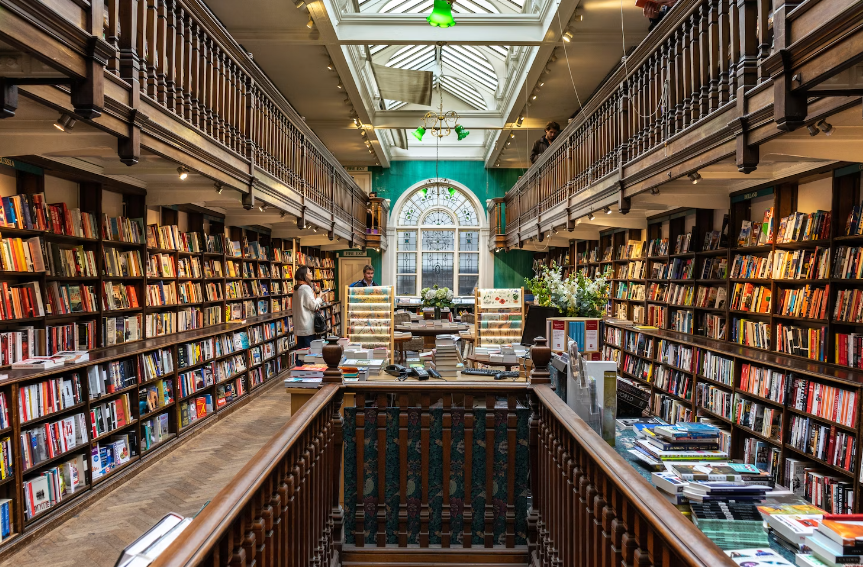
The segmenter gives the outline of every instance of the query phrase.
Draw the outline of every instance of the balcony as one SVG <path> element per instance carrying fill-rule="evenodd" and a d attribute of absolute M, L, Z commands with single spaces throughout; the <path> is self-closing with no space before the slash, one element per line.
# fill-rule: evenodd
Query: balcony
<path fill-rule="evenodd" d="M 147 187 L 151 204 L 201 201 L 202 187 L 228 189 L 238 192 L 247 211 L 263 200 L 276 214 L 273 221 L 278 223 L 278 210 L 296 217 L 297 228 L 313 224 L 355 245 L 364 247 L 367 233 L 363 211 L 368 198 L 278 90 L 200 0 L 51 0 L 44 2 L 12 0 L 2 2 L 3 26 L 0 35 L 5 64 L 0 93 L 0 127 L 9 149 L 24 148 L 27 133 L 16 116 L 20 107 L 24 117 L 47 112 L 67 112 L 79 122 L 73 137 L 88 135 L 88 141 L 71 147 L 116 146 L 116 160 L 133 167 L 125 171 L 106 165 L 104 174 L 115 178 L 133 176 Z M 179 163 L 192 173 L 184 187 L 166 187 L 157 169 L 172 171 Z M 32 153 L 42 155 L 52 146 L 70 147 L 68 138 L 36 146 Z"/>
<path fill-rule="evenodd" d="M 858 104 L 860 91 L 853 81 L 841 79 L 863 54 L 863 29 L 860 3 L 849 0 L 810 0 L 803 3 L 760 0 L 681 0 L 637 49 L 612 74 L 536 163 L 525 173 L 505 197 L 505 246 L 517 247 L 553 228 L 564 227 L 577 239 L 579 219 L 608 205 L 623 216 L 635 210 L 632 198 L 667 184 L 684 183 L 687 175 L 714 164 L 725 166 L 725 180 L 740 180 L 760 168 L 771 167 L 759 149 L 782 138 L 797 139 L 794 131 Z M 682 199 L 697 199 L 697 193 L 682 193 Z"/>

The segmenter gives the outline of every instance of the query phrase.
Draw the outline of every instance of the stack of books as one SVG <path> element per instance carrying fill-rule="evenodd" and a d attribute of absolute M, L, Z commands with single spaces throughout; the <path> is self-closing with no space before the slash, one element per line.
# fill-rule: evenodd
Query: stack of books
<path fill-rule="evenodd" d="M 701 423 L 679 423 L 675 425 L 658 424 L 652 427 L 647 426 L 640 428 L 635 446 L 631 452 L 642 461 L 652 466 L 658 467 L 667 461 L 725 461 L 728 457 L 727 452 L 719 450 L 720 430 L 714 426 Z"/>
<path fill-rule="evenodd" d="M 692 502 L 690 506 L 692 513 L 692 521 L 704 534 L 722 549 L 729 550 L 763 547 L 769 549 L 769 541 L 766 532 L 763 528 L 763 520 L 756 506 L 752 503 L 740 502 L 706 502 L 700 503 Z"/>
<path fill-rule="evenodd" d="M 824 515 L 822 520 L 809 536 L 805 537 L 805 545 L 811 550 L 811 554 L 798 554 L 796 558 L 797 564 L 804 567 L 823 566 L 832 567 L 863 564 L 863 515 L 857 514 L 845 515 Z"/>
<path fill-rule="evenodd" d="M 767 524 L 770 533 L 783 547 L 796 553 L 801 553 L 810 551 L 805 541 L 818 526 L 823 517 L 824 511 L 814 506 L 806 504 L 780 504 L 778 505 L 763 505 L 758 507 Z"/>
<path fill-rule="evenodd" d="M 453 337 L 442 335 L 435 338 L 435 348 L 433 358 L 432 367 L 440 373 L 442 377 L 456 377 L 456 373 L 461 370 L 463 366 L 457 349 Z"/>

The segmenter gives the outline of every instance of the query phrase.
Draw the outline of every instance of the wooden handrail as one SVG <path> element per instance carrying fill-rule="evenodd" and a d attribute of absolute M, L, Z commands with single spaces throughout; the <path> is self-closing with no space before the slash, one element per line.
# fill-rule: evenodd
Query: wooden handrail
<path fill-rule="evenodd" d="M 248 518 L 250 505 L 265 508 L 270 505 L 273 487 L 278 494 L 283 491 L 284 479 L 275 479 L 277 483 L 274 487 L 265 486 L 274 481 L 271 476 L 282 471 L 293 474 L 298 470 L 294 463 L 284 463 L 292 449 L 304 450 L 300 443 L 318 440 L 325 435 L 326 425 L 316 424 L 316 420 L 332 419 L 333 404 L 340 404 L 340 385 L 322 385 L 322 387 L 256 454 L 198 515 L 182 534 L 161 554 L 151 567 L 174 567 L 196 565 L 247 565 L 251 563 L 246 539 L 232 541 L 237 522 L 244 522 L 241 533 L 258 531 L 259 517 Z M 332 472 L 324 466 L 317 469 L 318 475 L 312 479 L 331 484 L 339 480 L 331 478 Z M 295 514 L 302 514 L 303 522 L 311 525 L 312 509 L 294 510 Z M 264 514 L 272 522 L 282 515 L 271 508 Z M 247 549 L 242 562 L 231 561 L 238 554 L 237 549 Z M 320 457 L 321 447 L 319 453 L 309 458 L 309 451 L 299 455 L 300 459 Z M 331 511 L 329 507 L 324 511 L 313 511 L 320 518 Z M 310 552 L 306 558 L 300 558 L 300 565 L 312 560 Z M 303 464 L 307 469 L 316 464 L 308 461 Z M 263 542 L 255 543 L 253 535 L 252 550 Z M 315 543 L 322 534 L 313 534 Z M 288 502 L 280 502 L 286 508 Z M 278 549 L 279 542 L 272 543 Z M 311 531 L 315 526 L 307 525 Z M 308 483 L 302 490 L 308 490 Z M 335 454 L 340 454 L 340 446 Z"/>
<path fill-rule="evenodd" d="M 533 464 L 544 459 L 547 466 L 553 462 L 561 471 L 543 470 L 532 482 L 534 502 L 541 524 L 537 552 L 544 564 L 551 564 L 555 558 L 567 565 L 586 565 L 589 560 L 576 552 L 581 548 L 566 541 L 569 537 L 589 539 L 589 545 L 604 549 L 593 549 L 592 554 L 622 554 L 627 565 L 631 565 L 633 556 L 649 556 L 649 564 L 694 567 L 713 567 L 734 564 L 722 551 L 675 508 L 628 463 L 568 407 L 548 385 L 542 385 L 532 388 L 540 405 L 539 435 L 545 434 L 556 449 L 550 456 L 539 450 L 531 455 Z M 565 510 L 571 496 L 566 490 L 546 489 L 565 476 L 571 491 L 578 491 L 580 496 L 591 495 L 582 502 L 583 509 Z M 580 513 L 585 513 L 583 527 L 586 532 L 598 525 L 599 534 L 577 533 L 574 525 L 559 526 L 565 517 L 576 523 Z M 562 500 L 563 506 L 551 501 Z M 568 435 L 569 439 L 560 438 L 562 434 Z"/>

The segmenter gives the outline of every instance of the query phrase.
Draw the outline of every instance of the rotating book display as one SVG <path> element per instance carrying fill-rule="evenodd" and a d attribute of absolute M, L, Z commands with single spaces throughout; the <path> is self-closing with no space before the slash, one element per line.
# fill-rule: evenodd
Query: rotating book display
<path fill-rule="evenodd" d="M 524 291 L 522 287 L 512 289 L 477 289 L 475 293 L 476 335 L 476 346 L 487 347 L 520 343 L 524 327 Z"/>
<path fill-rule="evenodd" d="M 359 344 L 368 349 L 387 349 L 386 358 L 392 361 L 394 354 L 394 328 L 393 324 L 394 302 L 394 288 L 390 286 L 362 287 L 351 287 L 345 286 L 345 296 L 347 303 L 347 337 L 350 342 Z"/>

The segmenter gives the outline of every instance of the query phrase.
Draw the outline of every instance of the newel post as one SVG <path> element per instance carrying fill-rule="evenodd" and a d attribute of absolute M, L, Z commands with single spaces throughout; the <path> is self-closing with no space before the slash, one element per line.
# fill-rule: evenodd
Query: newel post
<path fill-rule="evenodd" d="M 551 359 L 551 348 L 547 346 L 547 340 L 543 337 L 536 337 L 530 351 L 532 363 L 532 368 L 529 378 L 529 383 L 532 385 L 547 384 L 551 383 L 548 367 Z"/>
<path fill-rule="evenodd" d="M 537 395 L 530 393 L 529 447 L 531 507 L 528 516 L 528 551 L 532 561 L 538 560 L 543 543 L 539 535 L 545 530 L 542 518 L 541 485 L 539 462 L 541 458 L 539 452 L 540 409 Z M 550 375 L 548 371 L 548 365 L 551 359 L 551 348 L 546 346 L 547 340 L 543 337 L 536 337 L 534 345 L 531 349 L 532 369 L 529 376 L 530 385 L 550 384 Z"/>
<path fill-rule="evenodd" d="M 333 399 L 331 419 L 333 426 L 333 441 L 331 447 L 330 461 L 332 468 L 330 472 L 331 491 L 330 516 L 328 523 L 331 539 L 329 544 L 333 547 L 329 555 L 336 558 L 335 564 L 340 564 L 340 557 L 343 541 L 343 511 L 339 502 L 341 487 L 340 483 L 342 471 L 343 445 L 343 419 L 340 411 L 343 401 L 343 391 L 341 388 Z M 329 335 L 326 339 L 327 343 L 322 350 L 324 362 L 328 365 L 321 382 L 325 384 L 342 384 L 342 372 L 338 365 L 341 361 L 343 350 L 338 343 L 338 337 Z"/>

